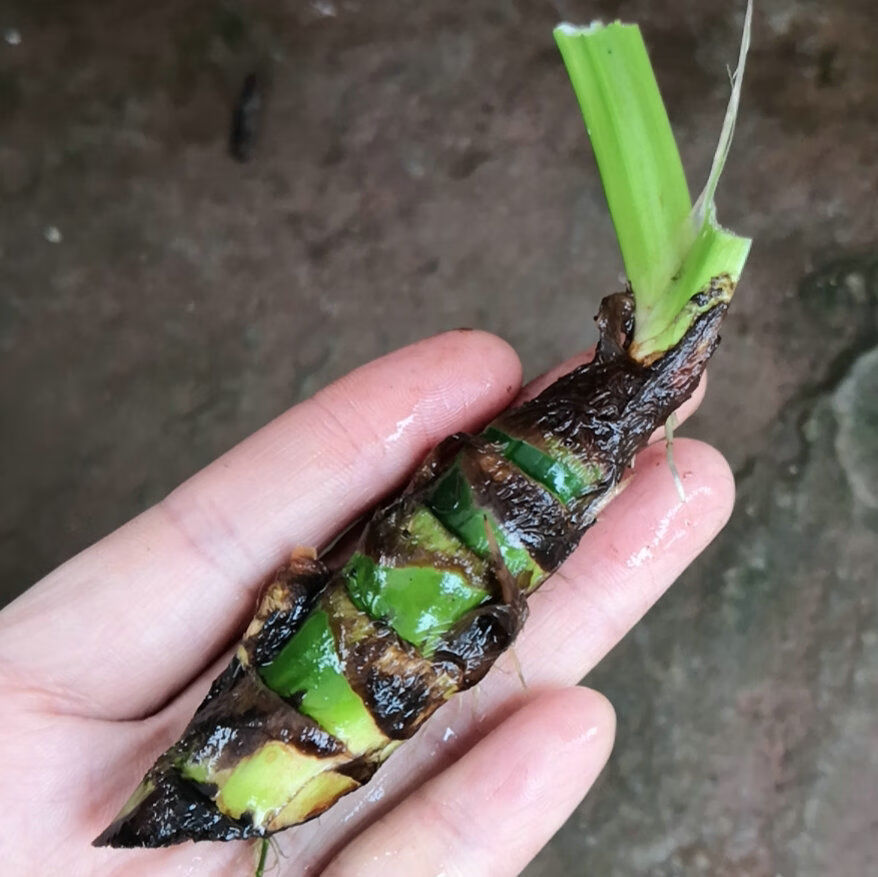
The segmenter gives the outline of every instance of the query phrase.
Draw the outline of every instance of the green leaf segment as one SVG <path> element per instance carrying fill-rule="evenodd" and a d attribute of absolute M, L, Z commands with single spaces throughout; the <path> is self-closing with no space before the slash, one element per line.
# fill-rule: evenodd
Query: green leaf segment
<path fill-rule="evenodd" d="M 562 502 L 567 503 L 583 495 L 600 473 L 593 467 L 583 467 L 575 457 L 557 448 L 550 454 L 528 442 L 512 437 L 492 426 L 486 429 L 483 434 L 488 440 L 497 444 L 506 458 L 515 464 L 525 473 L 553 492 Z"/>
<path fill-rule="evenodd" d="M 262 670 L 263 679 L 271 689 L 285 697 L 296 697 L 299 701 L 299 709 L 355 751 L 366 751 L 382 741 L 372 721 L 365 721 L 363 704 L 345 677 L 327 612 L 321 609 L 312 612 L 274 661 Z"/>
<path fill-rule="evenodd" d="M 392 567 L 379 564 L 366 555 L 357 553 L 353 556 L 346 569 L 348 591 L 355 605 L 375 619 L 380 619 L 391 625 L 399 636 L 416 647 L 424 654 L 431 654 L 438 640 L 451 629 L 456 621 L 467 611 L 483 603 L 489 596 L 485 589 L 472 585 L 465 574 L 457 570 L 419 566 Z M 444 538 L 445 534 L 437 531 L 438 538 Z M 436 521 L 432 526 L 441 531 Z"/>
<path fill-rule="evenodd" d="M 700 293 L 719 288 L 711 297 L 711 305 L 730 298 L 747 257 L 751 241 L 722 229 L 716 222 L 713 195 L 728 152 L 740 94 L 740 85 L 749 39 L 751 9 L 748 4 L 741 53 L 728 112 L 707 186 L 694 211 L 679 154 L 639 27 L 617 22 L 580 28 L 562 24 L 554 32 L 586 122 L 635 303 L 635 333 L 628 355 L 647 364 L 678 343 L 704 306 L 693 299 Z"/>

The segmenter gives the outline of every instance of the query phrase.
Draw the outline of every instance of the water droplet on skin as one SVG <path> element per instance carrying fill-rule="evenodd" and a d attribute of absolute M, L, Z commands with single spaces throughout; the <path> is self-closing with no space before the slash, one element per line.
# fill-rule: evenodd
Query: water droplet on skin
<path fill-rule="evenodd" d="M 630 568 L 637 568 L 643 565 L 647 561 L 653 559 L 653 554 L 648 546 L 644 546 L 628 558 L 625 565 Z"/>
<path fill-rule="evenodd" d="M 407 428 L 415 420 L 415 415 L 414 413 L 396 422 L 396 430 L 386 439 L 386 443 L 395 443 L 402 438 Z"/>
<path fill-rule="evenodd" d="M 655 549 L 664 550 L 687 535 L 687 530 L 691 529 L 692 521 L 688 518 L 683 519 L 682 526 L 678 526 L 671 532 L 672 524 L 676 523 L 675 519 L 684 506 L 688 506 L 696 497 L 711 494 L 711 488 L 704 486 L 693 490 L 687 490 L 685 502 L 677 502 L 659 522 L 649 543 L 643 546 L 631 555 L 626 562 L 627 568 L 636 568 L 653 559 Z"/>

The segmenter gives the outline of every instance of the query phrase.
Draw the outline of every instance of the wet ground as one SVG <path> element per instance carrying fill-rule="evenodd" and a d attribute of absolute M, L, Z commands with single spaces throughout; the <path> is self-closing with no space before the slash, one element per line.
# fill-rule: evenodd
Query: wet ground
<path fill-rule="evenodd" d="M 407 4 L 334 0 L 295 3 L 163 0 L 154 3 L 8 0 L 0 3 L 0 377 L 2 494 L 0 498 L 0 596 L 8 600 L 57 563 L 159 498 L 179 481 L 292 403 L 366 359 L 440 329 L 468 325 L 491 329 L 514 343 L 531 375 L 591 342 L 598 298 L 617 286 L 620 267 L 593 160 L 550 34 L 554 22 L 616 15 L 643 23 L 691 179 L 704 178 L 721 120 L 742 17 L 736 4 L 489 2 Z M 878 599 L 875 589 L 878 471 L 878 20 L 868 0 L 829 3 L 760 1 L 738 135 L 719 195 L 721 219 L 757 241 L 714 363 L 708 400 L 686 431 L 719 445 L 736 469 L 740 497 L 729 529 L 630 638 L 587 681 L 610 695 L 619 713 L 618 750 L 600 785 L 531 868 L 528 875 L 862 875 L 878 871 Z M 235 163 L 226 150 L 231 103 L 251 70 L 267 85 L 264 126 L 249 163 Z"/>

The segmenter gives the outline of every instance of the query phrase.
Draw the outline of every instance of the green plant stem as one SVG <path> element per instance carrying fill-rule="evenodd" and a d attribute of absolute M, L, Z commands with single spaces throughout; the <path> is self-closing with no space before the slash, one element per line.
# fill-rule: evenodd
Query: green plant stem
<path fill-rule="evenodd" d="M 595 23 L 584 29 L 562 24 L 554 32 L 589 132 L 635 303 L 635 331 L 629 354 L 638 361 L 650 363 L 675 345 L 703 310 L 730 299 L 749 251 L 750 241 L 724 230 L 716 223 L 713 196 L 730 145 L 740 94 L 740 82 L 749 39 L 751 10 L 748 4 L 740 59 L 728 110 L 708 183 L 693 210 L 677 146 L 640 31 L 636 25 Z"/>

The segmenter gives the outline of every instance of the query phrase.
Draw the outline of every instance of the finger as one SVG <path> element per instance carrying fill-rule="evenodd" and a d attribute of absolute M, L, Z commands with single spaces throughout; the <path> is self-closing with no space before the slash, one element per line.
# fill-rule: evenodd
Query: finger
<path fill-rule="evenodd" d="M 675 446 L 676 463 L 686 490 L 686 502 L 681 502 L 659 445 L 648 449 L 639 456 L 630 485 L 609 506 L 559 572 L 529 599 L 530 616 L 514 648 L 529 686 L 555 687 L 575 684 L 593 668 L 715 536 L 729 516 L 734 496 L 733 478 L 723 458 L 708 445 L 682 438 Z M 318 872 L 328 850 L 336 849 L 438 769 L 474 743 L 523 693 L 512 659 L 504 655 L 476 691 L 458 696 L 386 763 L 371 784 L 331 809 L 314 825 L 304 825 L 280 841 L 291 859 Z"/>
<path fill-rule="evenodd" d="M 504 341 L 482 332 L 456 331 L 416 344 L 362 367 L 275 420 L 178 488 L 165 500 L 54 572 L 3 612 L 0 660 L 14 674 L 26 666 L 31 685 L 48 692 L 55 707 L 105 717 L 128 717 L 152 710 L 212 659 L 252 612 L 259 583 L 295 545 L 320 545 L 402 480 L 438 440 L 455 431 L 474 429 L 508 404 L 521 383 L 518 357 Z"/>
<path fill-rule="evenodd" d="M 635 474 L 629 486 L 604 511 L 600 523 L 592 529 L 547 587 L 533 596 L 528 624 L 516 650 L 533 684 L 560 684 L 570 673 L 582 678 L 626 633 L 723 527 L 732 511 L 735 481 L 724 458 L 710 446 L 687 438 L 675 441 L 675 456 L 686 498 L 680 500 L 662 446 L 648 447 L 637 459 Z"/>
<path fill-rule="evenodd" d="M 356 874 L 360 877 L 385 877 L 388 873 L 430 877 L 437 874 L 491 875 L 518 875 L 567 818 L 594 782 L 611 752 L 615 722 L 612 708 L 602 696 L 582 687 L 544 693 L 523 707 L 460 759 L 355 839 L 328 867 L 323 877 Z"/>
<path fill-rule="evenodd" d="M 524 386 L 517 396 L 513 404 L 518 406 L 532 399 L 557 380 L 580 366 L 590 362 L 594 356 L 594 347 L 578 354 L 534 379 Z M 705 371 L 691 397 L 684 402 L 676 412 L 677 421 L 680 425 L 697 410 L 703 400 L 706 391 L 707 375 Z M 664 439 L 664 427 L 660 427 L 650 438 L 650 443 Z"/>

